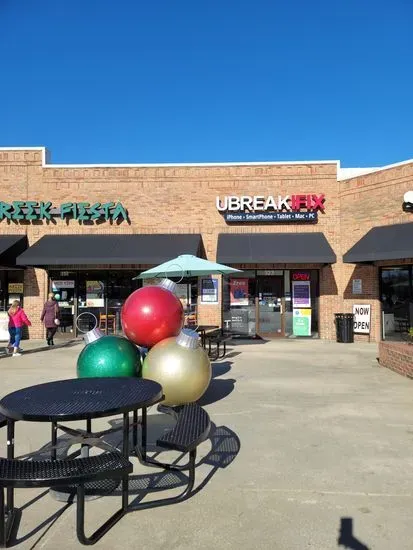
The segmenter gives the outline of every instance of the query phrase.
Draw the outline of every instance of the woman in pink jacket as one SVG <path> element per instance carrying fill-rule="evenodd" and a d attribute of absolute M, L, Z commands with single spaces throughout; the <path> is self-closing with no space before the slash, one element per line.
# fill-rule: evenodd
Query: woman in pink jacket
<path fill-rule="evenodd" d="M 31 322 L 27 317 L 24 311 L 20 306 L 20 302 L 18 300 L 14 300 L 8 312 L 9 318 L 9 330 L 10 338 L 8 346 L 9 352 L 13 351 L 13 356 L 20 356 L 20 343 L 22 335 L 22 330 L 24 325 L 31 326 Z"/>

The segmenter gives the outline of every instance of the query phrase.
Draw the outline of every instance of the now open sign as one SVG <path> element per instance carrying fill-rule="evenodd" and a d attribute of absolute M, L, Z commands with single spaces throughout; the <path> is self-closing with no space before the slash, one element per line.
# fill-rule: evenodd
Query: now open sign
<path fill-rule="evenodd" d="M 363 304 L 359 305 L 355 304 L 353 305 L 354 323 L 354 333 L 366 334 L 370 334 L 371 314 L 371 304 Z"/>

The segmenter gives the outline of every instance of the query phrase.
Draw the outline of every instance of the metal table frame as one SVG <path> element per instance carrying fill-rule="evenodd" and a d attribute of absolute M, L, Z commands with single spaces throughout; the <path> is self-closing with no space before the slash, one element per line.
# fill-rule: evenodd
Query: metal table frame
<path fill-rule="evenodd" d="M 15 421 L 46 422 L 51 422 L 51 459 L 56 461 L 57 455 L 56 445 L 58 429 L 70 434 L 83 437 L 84 441 L 80 450 L 70 455 L 72 458 L 82 453 L 84 457 L 90 446 L 87 442 L 90 437 L 99 437 L 99 433 L 93 434 L 91 423 L 93 419 L 123 414 L 123 445 L 122 452 L 126 457 L 130 457 L 129 440 L 129 413 L 133 412 L 133 446 L 138 448 L 138 410 L 142 409 L 141 420 L 141 452 L 142 458 L 146 459 L 147 427 L 147 408 L 163 400 L 163 393 L 161 385 L 153 381 L 134 378 L 102 378 L 72 379 L 54 382 L 27 387 L 7 395 L 0 402 L 0 411 L 7 419 L 7 459 L 14 459 Z M 152 388 L 152 392 L 145 400 L 137 401 L 129 401 L 125 398 L 125 403 L 116 408 L 99 409 L 90 407 L 88 411 L 86 406 L 80 413 L 70 412 L 66 413 L 62 412 L 56 413 L 47 409 L 44 400 L 40 403 L 45 409 L 43 413 L 36 412 L 32 413 L 7 407 L 7 401 L 12 397 L 16 397 L 37 388 L 41 393 L 41 388 L 51 389 L 52 385 L 64 385 L 76 387 L 90 387 L 89 391 L 93 393 L 98 385 L 109 386 L 112 391 L 117 382 L 123 385 L 134 384 L 145 385 Z M 14 501 L 14 488 L 7 488 L 7 498 L 6 509 L 10 515 L 9 530 L 13 521 Z M 86 431 L 66 427 L 59 423 L 63 421 L 79 421 L 86 420 Z M 124 394 L 129 395 L 128 390 Z"/>

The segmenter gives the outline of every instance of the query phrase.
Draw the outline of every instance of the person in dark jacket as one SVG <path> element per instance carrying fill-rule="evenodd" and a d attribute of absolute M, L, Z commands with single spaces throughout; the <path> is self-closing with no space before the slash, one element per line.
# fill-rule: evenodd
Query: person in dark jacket
<path fill-rule="evenodd" d="M 58 327 L 60 323 L 60 309 L 58 304 L 53 293 L 49 293 L 47 302 L 45 302 L 41 316 L 41 321 L 43 322 L 46 329 L 46 335 L 47 345 L 54 345 L 53 339 Z"/>

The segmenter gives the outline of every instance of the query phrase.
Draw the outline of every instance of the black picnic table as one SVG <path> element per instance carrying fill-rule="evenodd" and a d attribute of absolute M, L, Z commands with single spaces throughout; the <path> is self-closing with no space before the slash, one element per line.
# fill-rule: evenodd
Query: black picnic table
<path fill-rule="evenodd" d="M 137 448 L 137 411 L 141 410 L 142 433 L 141 442 L 141 455 L 146 458 L 147 408 L 163 400 L 163 391 L 161 385 L 154 381 L 130 377 L 120 378 L 85 378 L 64 380 L 27 387 L 9 394 L 0 400 L 0 411 L 7 419 L 7 459 L 14 459 L 14 421 L 51 422 L 51 459 L 56 459 L 57 429 L 75 436 L 83 436 L 85 443 L 81 448 L 88 453 L 88 439 L 97 437 L 91 431 L 91 423 L 93 419 L 123 414 L 123 445 L 122 452 L 127 458 L 130 454 L 129 441 L 129 413 L 133 412 L 134 429 L 133 434 L 133 445 Z M 78 430 L 61 425 L 60 422 L 75 421 L 86 420 L 86 430 Z M 8 501 L 13 507 L 13 495 L 9 490 Z"/>
<path fill-rule="evenodd" d="M 215 325 L 198 325 L 195 330 L 199 333 L 201 339 L 201 343 L 202 347 L 206 348 L 206 338 L 207 334 L 219 330 L 219 326 Z"/>

